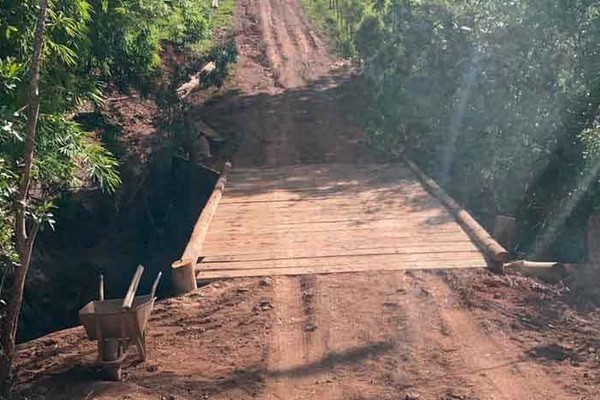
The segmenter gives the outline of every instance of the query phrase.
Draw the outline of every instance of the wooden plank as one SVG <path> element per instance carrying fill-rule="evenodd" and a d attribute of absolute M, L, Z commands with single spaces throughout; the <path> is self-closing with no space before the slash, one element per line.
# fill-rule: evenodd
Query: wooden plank
<path fill-rule="evenodd" d="M 392 190 L 395 188 L 399 188 L 403 185 L 414 185 L 415 181 L 404 178 L 404 180 L 389 182 L 372 182 L 368 180 L 358 179 L 316 179 L 294 180 L 265 180 L 255 181 L 248 179 L 243 182 L 239 182 L 231 187 L 231 192 L 235 195 L 256 195 L 277 190 L 281 191 L 298 192 L 323 192 L 323 194 L 334 194 L 339 192 L 354 191 L 358 192 L 382 189 Z"/>
<path fill-rule="evenodd" d="M 399 188 L 395 190 L 385 189 L 375 189 L 365 190 L 363 186 L 357 185 L 356 188 L 345 188 L 344 190 L 316 188 L 298 189 L 283 189 L 277 188 L 260 191 L 252 190 L 239 190 L 235 191 L 231 190 L 227 190 L 227 198 L 223 204 L 247 202 L 245 203 L 266 202 L 319 200 L 328 199 L 336 199 L 345 198 L 349 196 L 360 198 L 379 197 L 387 196 L 391 198 L 411 195 L 403 189 Z M 422 192 L 409 188 L 415 195 Z M 432 198 L 428 198 L 433 201 L 438 201 Z"/>
<path fill-rule="evenodd" d="M 234 234 L 265 235 L 274 235 L 282 233 L 296 233 L 300 235 L 313 232 L 332 232 L 335 236 L 346 230 L 350 236 L 360 230 L 363 235 L 368 229 L 374 233 L 386 234 L 390 232 L 405 232 L 423 235 L 442 233 L 461 233 L 465 235 L 453 221 L 445 221 L 439 224 L 415 223 L 408 221 L 394 226 L 395 219 L 382 219 L 367 221 L 356 219 L 318 221 L 314 219 L 309 219 L 300 221 L 288 220 L 283 220 L 275 218 L 265 218 L 264 222 L 252 221 L 242 224 L 241 219 L 227 224 L 219 224 L 214 227 L 219 230 L 210 236 L 209 238 L 227 236 Z M 272 230 L 268 229 L 269 224 L 277 227 Z"/>
<path fill-rule="evenodd" d="M 221 242 L 225 238 L 231 238 L 237 235 L 247 235 L 253 238 L 266 238 L 274 236 L 295 236 L 300 237 L 313 234 L 347 238 L 355 237 L 362 241 L 378 241 L 379 239 L 394 238 L 400 239 L 414 237 L 425 239 L 433 236 L 448 235 L 457 236 L 457 240 L 462 240 L 470 243 L 468 237 L 457 227 L 449 223 L 438 226 L 422 226 L 405 224 L 397 226 L 390 224 L 380 224 L 366 223 L 362 225 L 333 223 L 313 224 L 301 224 L 295 225 L 274 226 L 272 230 L 264 226 L 254 229 L 247 229 L 242 225 L 230 226 L 226 229 L 215 229 L 214 233 L 210 232 L 205 242 Z"/>
<path fill-rule="evenodd" d="M 327 249 L 328 253 L 334 251 L 328 249 L 339 249 L 339 251 L 347 251 L 353 248 L 373 248 L 376 246 L 383 246 L 396 249 L 409 248 L 419 245 L 420 242 L 431 242 L 430 248 L 442 248 L 460 243 L 464 243 L 465 247 L 470 246 L 470 250 L 477 250 L 477 247 L 469 241 L 460 241 L 451 236 L 415 239 L 409 238 L 403 242 L 399 243 L 403 239 L 397 239 L 387 238 L 379 240 L 375 238 L 367 241 L 361 242 L 365 245 L 358 245 L 355 241 L 352 247 L 353 242 L 339 237 L 330 237 L 325 240 L 319 240 L 305 237 L 301 238 L 289 236 L 287 237 L 266 239 L 264 238 L 249 238 L 226 245 L 220 246 L 215 242 L 207 242 L 204 247 L 203 255 L 206 257 L 215 254 L 232 254 L 248 252 L 258 252 L 262 253 L 271 252 L 275 254 L 279 252 L 279 248 L 288 248 L 296 247 L 297 249 L 287 251 L 290 253 L 302 252 L 309 255 L 319 254 Z"/>
<path fill-rule="evenodd" d="M 429 249 L 434 252 L 439 251 L 468 250 L 477 250 L 473 243 L 457 240 L 453 241 L 430 243 L 426 241 L 415 241 L 411 243 L 398 243 L 398 241 L 375 241 L 354 243 L 341 241 L 336 248 L 330 247 L 319 249 L 319 252 L 314 252 L 315 255 L 337 254 L 335 252 L 339 250 L 351 254 L 352 251 L 360 252 L 369 250 L 371 252 L 378 250 L 382 252 L 388 252 L 392 250 L 401 250 L 407 252 L 418 252 L 424 249 Z M 205 258 L 227 256 L 233 257 L 236 256 L 242 257 L 247 256 L 262 256 L 269 254 L 275 257 L 283 255 L 303 255 L 308 253 L 306 247 L 272 248 L 270 247 L 266 248 L 254 246 L 242 247 L 230 246 L 228 247 L 215 247 Z"/>
<path fill-rule="evenodd" d="M 263 182 L 248 183 L 244 185 L 232 186 L 228 186 L 228 196 L 239 197 L 246 197 L 250 200 L 257 200 L 261 197 L 267 198 L 273 196 L 281 198 L 285 198 L 286 195 L 291 197 L 295 194 L 296 198 L 307 199 L 315 197 L 324 197 L 339 198 L 348 194 L 353 194 L 361 196 L 369 196 L 389 194 L 394 195 L 400 194 L 405 195 L 420 193 L 424 193 L 422 187 L 417 181 L 405 179 L 385 186 L 369 186 L 369 182 L 361 182 L 359 181 L 352 185 L 314 183 L 314 186 L 304 187 L 286 187 L 279 185 L 266 186 Z M 435 198 L 430 198 L 437 201 Z"/>
<path fill-rule="evenodd" d="M 272 203 L 268 205 L 263 205 L 258 207 L 249 205 L 239 206 L 230 206 L 224 205 L 221 210 L 222 218 L 232 219 L 236 219 L 242 214 L 247 220 L 256 217 L 262 218 L 265 214 L 271 214 L 281 218 L 292 218 L 299 219 L 303 217 L 323 217 L 322 213 L 326 211 L 329 218 L 336 216 L 350 216 L 364 219 L 375 218 L 379 215 L 386 219 L 405 216 L 401 220 L 410 219 L 417 219 L 421 220 L 426 218 L 440 215 L 444 215 L 451 219 L 454 219 L 451 214 L 446 211 L 441 207 L 434 203 L 417 207 L 395 203 L 378 205 L 374 202 L 364 203 L 357 202 L 356 204 L 350 205 L 331 203 L 318 206 L 310 207 L 306 205 L 299 205 L 303 202 L 298 202 L 297 205 L 282 204 L 275 206 Z"/>
<path fill-rule="evenodd" d="M 267 193 L 278 192 L 301 193 L 305 195 L 317 194 L 328 195 L 334 195 L 342 193 L 361 193 L 391 191 L 398 191 L 402 189 L 416 188 L 419 183 L 412 180 L 405 179 L 402 181 L 398 181 L 385 185 L 379 183 L 375 185 L 367 181 L 355 180 L 351 180 L 311 181 L 290 181 L 286 182 L 278 181 L 261 181 L 255 182 L 249 181 L 235 185 L 230 188 L 233 195 L 253 196 Z"/>
<path fill-rule="evenodd" d="M 298 233 L 316 231 L 339 231 L 346 228 L 351 234 L 354 230 L 353 228 L 363 228 L 384 233 L 388 231 L 408 231 L 417 234 L 425 234 L 453 232 L 462 232 L 453 220 L 443 220 L 439 223 L 430 223 L 423 221 L 406 221 L 394 226 L 394 222 L 399 220 L 393 218 L 385 219 L 362 220 L 358 218 L 352 219 L 329 219 L 320 221 L 315 218 L 308 218 L 300 220 L 277 218 L 269 218 L 266 215 L 263 221 L 257 220 L 250 220 L 243 222 L 242 218 L 226 223 L 215 224 L 215 228 L 220 230 L 215 236 L 227 235 L 233 233 L 261 234 L 264 233 L 292 232 L 298 229 Z M 270 231 L 267 226 L 275 226 L 278 228 Z"/>
<path fill-rule="evenodd" d="M 318 179 L 351 179 L 380 180 L 387 177 L 395 179 L 402 177 L 409 177 L 414 178 L 410 170 L 403 163 L 377 164 L 365 164 L 358 166 L 354 164 L 337 163 L 333 164 L 301 164 L 272 167 L 244 168 L 235 168 L 232 175 L 236 182 L 238 178 L 243 178 L 243 180 L 256 180 L 264 181 L 281 179 L 295 180 L 299 180 L 311 178 Z"/>
<path fill-rule="evenodd" d="M 241 198 L 237 198 L 228 190 L 227 195 L 221 204 L 223 207 L 235 209 L 239 208 L 262 207 L 284 208 L 289 207 L 307 208 L 326 207 L 334 205 L 340 205 L 346 207 L 354 207 L 361 204 L 376 204 L 379 206 L 409 207 L 413 209 L 418 209 L 423 207 L 423 205 L 436 205 L 441 208 L 444 206 L 437 200 L 432 198 L 421 191 L 414 191 L 410 193 L 402 192 L 379 191 L 359 192 L 341 193 L 330 195 L 319 194 L 319 196 L 302 197 L 293 192 L 283 191 L 279 191 L 266 194 L 263 198 L 255 199 L 255 196 L 244 196 Z"/>
<path fill-rule="evenodd" d="M 443 229 L 435 229 L 430 231 L 410 229 L 386 230 L 369 229 L 361 230 L 357 229 L 349 230 L 342 229 L 337 231 L 309 231 L 300 233 L 293 230 L 268 232 L 240 231 L 217 233 L 212 234 L 206 239 L 205 243 L 214 243 L 226 245 L 224 242 L 237 242 L 241 243 L 246 242 L 268 242 L 282 240 L 293 240 L 301 242 L 314 242 L 335 240 L 335 243 L 346 242 L 352 243 L 363 242 L 377 242 L 380 240 L 389 240 L 402 241 L 407 244 L 416 241 L 454 241 L 461 240 L 465 242 L 471 242 L 468 236 L 463 232 L 452 226 L 449 226 Z M 367 237 L 370 233 L 373 237 Z"/>
<path fill-rule="evenodd" d="M 321 266 L 320 268 L 302 267 L 278 268 L 239 269 L 227 270 L 200 270 L 197 276 L 199 281 L 223 278 L 262 276 L 296 275 L 315 274 L 347 273 L 354 272 L 367 272 L 372 273 L 376 271 L 420 270 L 434 269 L 479 268 L 483 268 L 487 266 L 484 260 L 471 261 L 447 261 L 425 262 L 385 264 L 377 266 L 360 264 L 353 265 Z"/>
<path fill-rule="evenodd" d="M 408 265 L 421 262 L 457 262 L 462 261 L 464 264 L 484 262 L 483 258 L 479 252 L 466 252 L 464 253 L 412 254 L 385 254 L 347 255 L 327 257 L 309 257 L 274 259 L 266 259 L 255 261 L 245 261 L 241 263 L 230 262 L 220 263 L 202 261 L 198 266 L 200 270 L 218 269 L 223 271 L 227 270 L 248 269 L 248 270 L 259 269 L 296 268 L 313 268 L 317 269 L 325 267 L 330 267 L 348 265 L 370 265 L 373 270 L 377 270 L 380 266 L 388 264 L 396 265 L 397 264 Z"/>
<path fill-rule="evenodd" d="M 236 254 L 220 255 L 214 254 L 203 259 L 202 263 L 210 264 L 215 263 L 232 263 L 252 261 L 261 261 L 291 259 L 301 259 L 314 258 L 318 259 L 335 257 L 352 256 L 393 255 L 422 255 L 422 259 L 426 256 L 439 254 L 448 256 L 449 255 L 479 254 L 478 250 L 474 249 L 472 245 L 459 248 L 455 245 L 447 246 L 443 248 L 426 247 L 416 248 L 382 247 L 357 249 L 355 248 L 337 248 L 319 249 L 318 253 L 309 255 L 301 249 L 297 251 L 282 251 L 278 249 L 274 251 L 268 251 L 260 253 L 246 254 Z"/>

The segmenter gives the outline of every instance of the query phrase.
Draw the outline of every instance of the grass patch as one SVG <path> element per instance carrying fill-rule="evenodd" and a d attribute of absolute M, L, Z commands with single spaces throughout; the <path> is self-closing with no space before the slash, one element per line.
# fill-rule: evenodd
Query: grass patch
<path fill-rule="evenodd" d="M 345 57 L 353 57 L 355 53 L 351 35 L 349 35 L 340 22 L 334 9 L 329 8 L 329 2 L 316 0 L 301 0 L 301 3 L 311 24 L 323 35 L 331 51 L 340 56 Z"/>
<path fill-rule="evenodd" d="M 214 42 L 224 39 L 233 28 L 236 5 L 236 0 L 220 0 L 218 8 L 209 7 L 209 28 L 211 32 L 210 36 L 192 45 L 191 49 L 201 54 L 208 52 L 216 43 Z"/>

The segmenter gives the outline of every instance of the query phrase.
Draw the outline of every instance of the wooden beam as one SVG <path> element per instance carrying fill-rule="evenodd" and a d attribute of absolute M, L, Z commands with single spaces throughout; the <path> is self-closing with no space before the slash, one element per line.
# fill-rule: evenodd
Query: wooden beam
<path fill-rule="evenodd" d="M 176 292 L 180 294 L 192 291 L 197 289 L 194 270 L 197 260 L 201 255 L 203 243 L 206 237 L 209 226 L 215 214 L 226 184 L 229 171 L 231 170 L 231 165 L 228 161 L 223 168 L 220 176 L 207 203 L 201 213 L 194 227 L 192 234 L 180 259 L 172 264 L 173 280 Z"/>
<path fill-rule="evenodd" d="M 537 278 L 550 283 L 556 283 L 564 279 L 567 275 L 567 271 L 564 265 L 558 262 L 537 262 L 524 260 L 520 260 L 505 264 L 504 269 L 509 270 L 518 271 L 524 275 Z"/>
<path fill-rule="evenodd" d="M 454 216 L 459 224 L 474 242 L 484 253 L 491 263 L 491 268 L 498 272 L 502 272 L 505 263 L 508 257 L 508 253 L 476 220 L 453 199 L 434 181 L 421 170 L 414 162 L 404 155 L 403 160 L 424 185 L 425 189 L 442 202 Z"/>

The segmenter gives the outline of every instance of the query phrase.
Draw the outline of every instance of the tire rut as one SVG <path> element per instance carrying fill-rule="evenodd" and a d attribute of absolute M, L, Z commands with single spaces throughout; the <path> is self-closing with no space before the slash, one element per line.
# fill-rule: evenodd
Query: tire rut
<path fill-rule="evenodd" d="M 258 18 L 261 22 L 261 29 L 264 42 L 266 58 L 271 69 L 276 83 L 283 89 L 300 87 L 321 76 L 328 72 L 331 61 L 322 42 L 318 40 L 306 21 L 302 7 L 295 1 L 284 2 L 277 0 L 260 0 L 257 6 Z"/>
<path fill-rule="evenodd" d="M 466 399 L 495 400 L 529 399 L 540 400 L 552 398 L 571 399 L 579 398 L 565 393 L 562 386 L 556 384 L 556 378 L 550 377 L 543 369 L 525 356 L 525 350 L 520 348 L 506 337 L 494 337 L 483 332 L 480 326 L 471 313 L 460 306 L 455 294 L 439 276 L 426 272 L 407 273 L 412 294 L 408 306 L 415 359 L 420 360 L 419 364 L 433 373 L 418 380 L 418 389 L 425 393 L 431 389 L 431 380 L 442 384 L 431 395 L 441 396 L 453 393 Z"/>
<path fill-rule="evenodd" d="M 410 392 L 418 393 L 425 399 L 503 400 L 514 399 L 546 400 L 550 398 L 575 399 L 538 364 L 524 356 L 526 352 L 511 341 L 491 337 L 484 333 L 470 312 L 460 307 L 457 296 L 438 275 L 418 271 L 363 274 L 341 274 L 278 278 L 276 307 L 283 323 L 276 322 L 271 341 L 270 375 L 266 379 L 266 396 L 276 393 L 273 398 L 297 399 L 400 398 Z"/>

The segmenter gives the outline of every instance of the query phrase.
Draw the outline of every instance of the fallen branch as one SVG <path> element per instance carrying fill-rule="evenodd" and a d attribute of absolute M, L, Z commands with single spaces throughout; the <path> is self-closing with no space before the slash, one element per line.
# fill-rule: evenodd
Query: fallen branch
<path fill-rule="evenodd" d="M 106 102 L 117 102 L 123 100 L 131 99 L 135 98 L 139 98 L 139 95 L 127 95 L 129 96 L 124 96 L 109 98 L 105 99 Z"/>
<path fill-rule="evenodd" d="M 177 95 L 181 100 L 185 98 L 194 91 L 198 89 L 200 85 L 202 78 L 212 72 L 216 69 L 216 64 L 212 61 L 205 65 L 200 71 L 192 76 L 189 81 L 182 85 L 177 89 Z"/>

